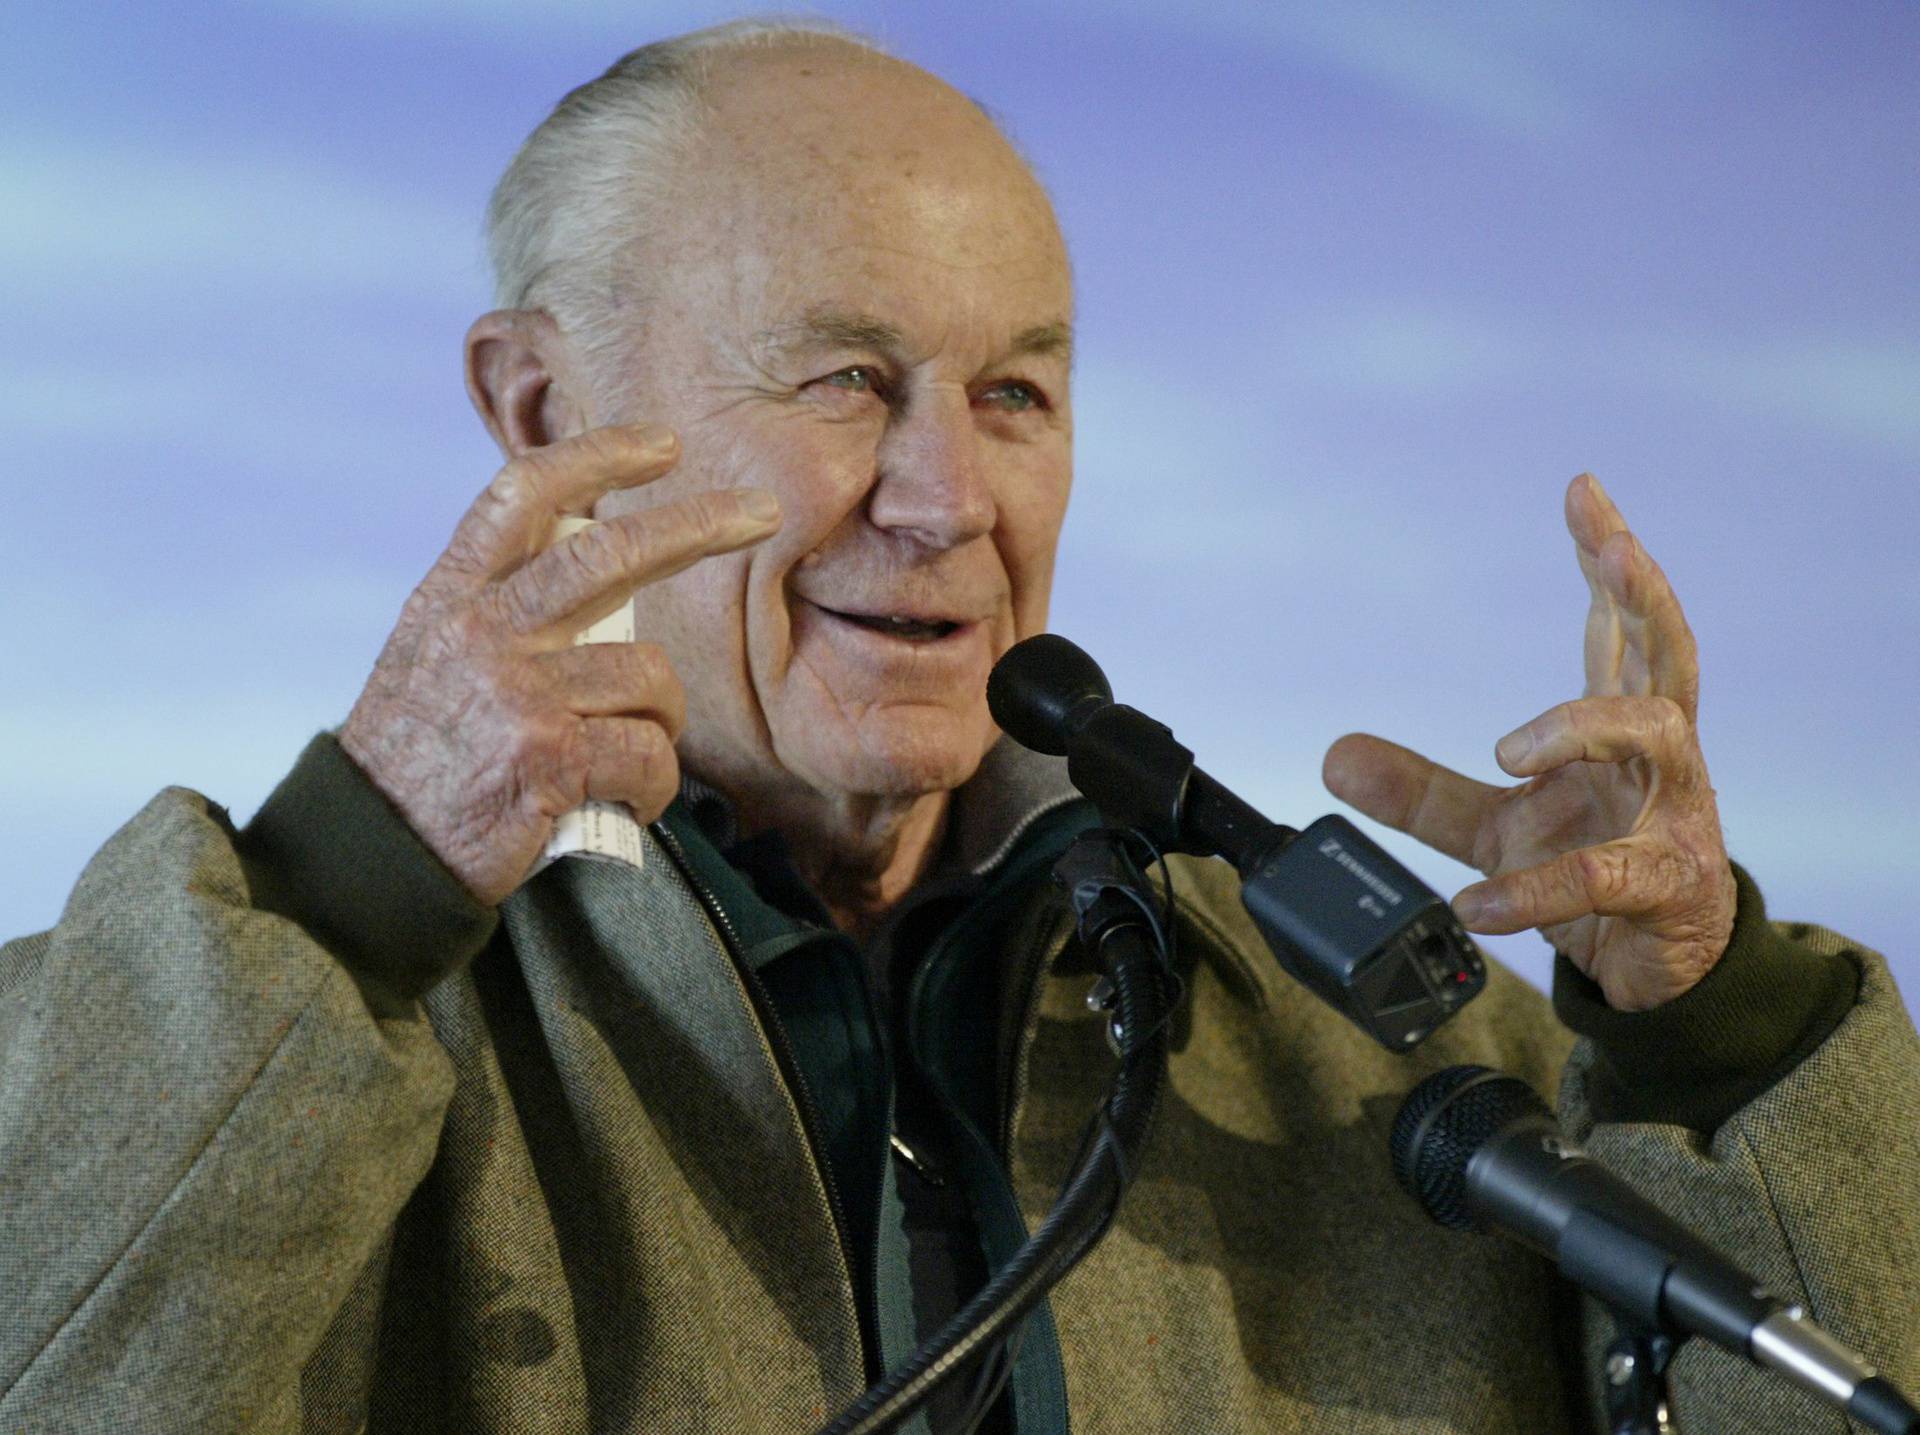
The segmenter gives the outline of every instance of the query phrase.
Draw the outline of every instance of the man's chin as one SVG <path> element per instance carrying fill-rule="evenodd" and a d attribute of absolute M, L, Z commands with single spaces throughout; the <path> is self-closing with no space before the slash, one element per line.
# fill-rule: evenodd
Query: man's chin
<path fill-rule="evenodd" d="M 905 707 L 869 717 L 857 735 L 818 729 L 804 736 L 790 766 L 804 766 L 817 786 L 865 796 L 906 798 L 953 790 L 971 778 L 998 732 L 983 720 L 964 722 L 949 712 L 922 707 Z"/>

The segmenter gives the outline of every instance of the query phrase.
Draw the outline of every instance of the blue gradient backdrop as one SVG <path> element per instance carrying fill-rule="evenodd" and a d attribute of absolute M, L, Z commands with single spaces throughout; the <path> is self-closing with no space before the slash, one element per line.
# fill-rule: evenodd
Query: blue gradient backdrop
<path fill-rule="evenodd" d="M 1124 698 L 1168 720 L 1208 766 L 1277 817 L 1300 823 L 1333 805 L 1317 782 L 1321 753 L 1344 730 L 1377 730 L 1485 778 L 1499 734 L 1579 689 L 1584 591 L 1559 514 L 1563 484 L 1583 467 L 1598 472 L 1681 592 L 1704 654 L 1703 731 L 1733 853 L 1757 873 L 1776 915 L 1828 922 L 1894 954 L 1908 995 L 1920 991 L 1915 546 L 1920 445 L 1920 10 L 1904 0 L 1798 4 L 1515 0 L 1177 7 L 1122 0 L 1015 7 L 929 1 L 823 6 L 988 102 L 1031 154 L 1059 203 L 1080 282 L 1079 479 L 1056 592 L 1055 625 L 1101 657 Z M 50 924 L 89 853 L 163 784 L 186 783 L 248 815 L 314 730 L 343 718 L 403 599 L 497 463 L 458 382 L 460 335 L 487 300 L 477 229 L 486 192 L 516 145 L 559 95 L 635 44 L 734 13 L 704 4 L 265 0 L 260 3 L 12 8 L 0 57 L 1 428 L 0 808 L 12 833 L 0 880 L 0 935 Z M 1472 874 L 1398 838 L 1389 844 L 1449 894 Z M 1528 936 L 1493 944 L 1535 981 L 1546 973 L 1545 945 Z"/>

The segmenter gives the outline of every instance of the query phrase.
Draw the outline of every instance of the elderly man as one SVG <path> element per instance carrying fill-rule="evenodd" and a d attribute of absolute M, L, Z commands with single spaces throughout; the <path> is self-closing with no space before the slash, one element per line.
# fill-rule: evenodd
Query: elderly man
<path fill-rule="evenodd" d="M 968 1297 L 1050 1203 L 1109 1064 L 1047 866 L 1092 815 L 1054 764 L 999 743 L 982 695 L 994 659 L 1043 625 L 1070 474 L 1069 266 L 1046 195 L 981 110 L 936 79 L 840 35 L 735 25 L 643 49 L 565 100 L 514 161 L 492 208 L 502 306 L 468 335 L 469 391 L 507 460 L 410 600 L 346 724 L 316 739 L 244 833 L 196 793 L 162 792 L 89 865 L 56 928 L 0 950 L 0 1054 L 5 1055 L 0 1426 L 67 1431 L 802 1431 L 840 1409 Z M 1513 789 L 1477 784 L 1377 738 L 1346 738 L 1328 757 L 1337 794 L 1489 874 L 1455 903 L 1473 931 L 1543 929 L 1561 952 L 1554 1007 L 1507 973 L 1412 1058 L 1388 1055 L 1278 974 L 1221 863 L 1175 861 L 1186 984 L 1167 1099 L 1118 1225 L 1026 1326 L 1004 1395 L 953 1386 L 931 1429 L 1569 1432 L 1598 1406 L 1587 1376 L 1607 1325 L 1518 1247 L 1439 1230 L 1391 1187 L 1383 1142 L 1401 1095 L 1436 1066 L 1474 1059 L 1560 1086 L 1564 1119 L 1659 1198 L 1904 1381 L 1920 1373 L 1916 1039 L 1880 959 L 1826 930 L 1770 925 L 1751 880 L 1728 863 L 1694 730 L 1695 652 L 1673 593 L 1594 481 L 1569 487 L 1565 515 L 1589 584 L 1588 691 L 1500 741 Z M 1707 1349 L 1676 1363 L 1681 1418 L 1692 1431 L 1814 1429 L 1805 1399 Z M 630 861 L 540 860 L 559 818 L 591 799 L 632 813 Z M 636 642 L 574 642 L 631 598 Z M 555 542 L 558 518 L 600 520 Z"/>

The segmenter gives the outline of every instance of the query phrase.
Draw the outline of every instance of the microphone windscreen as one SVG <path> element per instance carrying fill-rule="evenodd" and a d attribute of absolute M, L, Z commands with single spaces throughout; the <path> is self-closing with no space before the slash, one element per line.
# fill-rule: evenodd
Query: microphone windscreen
<path fill-rule="evenodd" d="M 1112 692 L 1101 669 L 1088 654 L 1067 639 L 1051 633 L 1035 635 L 1013 646 L 995 665 L 988 679 L 987 698 L 992 719 L 1013 739 L 1031 750 L 1054 756 L 1066 755 L 1068 741 L 1092 712 L 1112 703 Z"/>
<path fill-rule="evenodd" d="M 1487 1140 L 1522 1118 L 1540 1116 L 1552 1120 L 1552 1113 L 1540 1096 L 1521 1079 L 1482 1066 L 1462 1065 L 1445 1069 L 1424 1079 L 1406 1098 L 1395 1120 L 1389 1142 L 1395 1178 L 1436 1222 L 1455 1229 L 1471 1229 L 1475 1223 L 1466 1205 L 1466 1172 L 1472 1157 Z"/>

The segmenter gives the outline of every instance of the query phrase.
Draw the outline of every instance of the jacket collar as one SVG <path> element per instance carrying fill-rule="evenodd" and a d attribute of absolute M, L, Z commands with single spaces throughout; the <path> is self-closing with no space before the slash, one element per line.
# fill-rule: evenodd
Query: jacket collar
<path fill-rule="evenodd" d="M 956 791 L 950 819 L 949 838 L 935 870 L 941 875 L 960 872 L 983 878 L 1008 857 L 1022 836 L 1042 817 L 1082 798 L 1068 777 L 1066 758 L 1037 753 L 1004 736 L 987 754 L 973 778 Z"/>
<path fill-rule="evenodd" d="M 943 848 L 923 881 L 942 880 L 965 876 L 983 878 L 1010 855 L 1023 835 L 1043 816 L 1082 799 L 1068 777 L 1066 760 L 1033 752 L 1004 737 L 984 757 L 974 776 L 954 791 Z M 715 847 L 723 852 L 732 848 L 739 837 L 735 807 L 725 794 L 689 774 L 683 774 L 680 797 Z"/>

